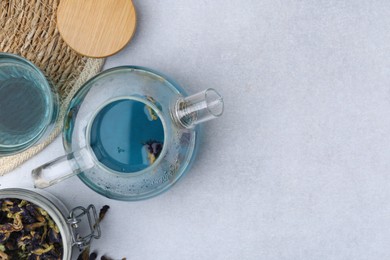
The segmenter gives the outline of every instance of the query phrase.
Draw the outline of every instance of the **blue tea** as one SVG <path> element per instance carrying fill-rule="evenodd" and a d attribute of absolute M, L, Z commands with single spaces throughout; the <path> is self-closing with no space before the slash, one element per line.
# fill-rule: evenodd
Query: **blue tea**
<path fill-rule="evenodd" d="M 102 108 L 94 118 L 90 128 L 90 146 L 99 161 L 107 167 L 115 171 L 126 173 L 138 172 L 148 167 L 156 161 L 162 151 L 164 140 L 164 129 L 162 121 L 155 111 L 149 106 L 142 102 L 132 99 L 125 98 L 113 101 Z"/>
<path fill-rule="evenodd" d="M 24 68 L 19 68 L 18 66 L 4 67 L 0 67 L 0 147 L 12 150 L 13 147 L 21 147 L 26 146 L 33 140 L 41 135 L 47 125 L 49 115 L 49 101 L 44 88 L 46 86 L 42 79 L 35 75 L 33 70 L 29 71 Z"/>

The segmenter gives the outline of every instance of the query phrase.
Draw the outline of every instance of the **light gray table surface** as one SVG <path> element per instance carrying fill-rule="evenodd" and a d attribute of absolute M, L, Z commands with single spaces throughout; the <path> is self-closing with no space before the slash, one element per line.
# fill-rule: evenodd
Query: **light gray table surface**
<path fill-rule="evenodd" d="M 93 192 L 76 177 L 46 190 L 70 206 L 94 204 L 98 207 L 107 204 L 112 207 L 102 225 L 103 237 L 93 243 L 95 249 L 116 259 L 123 257 L 133 260 L 234 259 L 390 259 L 390 1 L 384 0 L 365 1 L 361 0 L 286 0 L 208 1 L 202 0 L 168 1 L 135 0 L 138 16 L 138 29 L 132 41 L 124 50 L 107 60 L 105 68 L 129 64 L 145 66 L 162 72 L 173 78 L 191 94 L 213 86 L 224 96 L 226 110 L 222 117 L 206 124 L 198 157 L 188 174 L 169 191 L 153 199 L 137 202 L 120 202 L 107 199 Z M 0 187 L 32 187 L 29 170 L 63 153 L 61 139 L 57 138 L 55 142 L 34 158 L 0 179 Z"/>

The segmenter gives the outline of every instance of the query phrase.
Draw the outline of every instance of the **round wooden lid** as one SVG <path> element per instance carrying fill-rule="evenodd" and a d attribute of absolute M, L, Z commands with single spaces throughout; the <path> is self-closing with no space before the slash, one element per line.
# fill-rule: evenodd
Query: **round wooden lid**
<path fill-rule="evenodd" d="M 74 50 L 80 54 L 90 57 L 100 58 L 112 55 L 123 49 L 133 36 L 136 26 L 136 14 L 134 6 L 131 0 L 62 0 L 58 8 L 57 15 L 57 26 L 60 33 L 65 42 Z"/>

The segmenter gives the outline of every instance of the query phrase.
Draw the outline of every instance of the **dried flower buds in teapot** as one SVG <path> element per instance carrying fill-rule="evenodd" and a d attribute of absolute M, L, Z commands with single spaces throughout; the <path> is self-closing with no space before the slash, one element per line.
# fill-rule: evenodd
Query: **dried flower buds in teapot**
<path fill-rule="evenodd" d="M 0 260 L 27 259 L 62 259 L 63 251 L 62 239 L 58 227 L 53 220 L 45 210 L 25 200 L 10 198 L 12 199 L 0 199 Z"/>

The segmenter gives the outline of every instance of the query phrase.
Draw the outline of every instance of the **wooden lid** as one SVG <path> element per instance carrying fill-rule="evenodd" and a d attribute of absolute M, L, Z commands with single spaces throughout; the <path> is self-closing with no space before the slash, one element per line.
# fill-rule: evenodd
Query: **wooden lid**
<path fill-rule="evenodd" d="M 134 6 L 131 0 L 61 0 L 57 13 L 57 26 L 60 33 L 65 42 L 74 50 L 80 54 L 90 57 L 100 58 L 112 55 L 123 49 L 133 36 L 136 26 L 136 14 Z"/>

